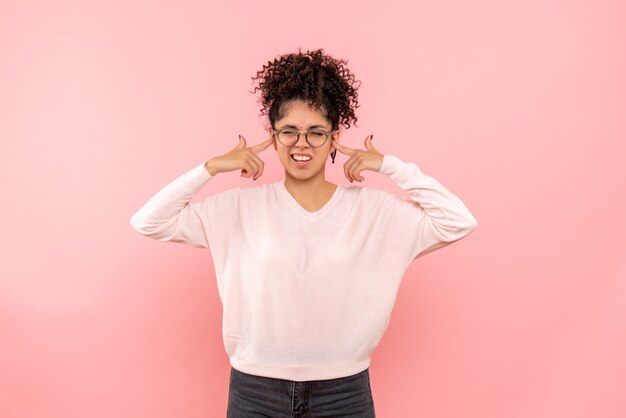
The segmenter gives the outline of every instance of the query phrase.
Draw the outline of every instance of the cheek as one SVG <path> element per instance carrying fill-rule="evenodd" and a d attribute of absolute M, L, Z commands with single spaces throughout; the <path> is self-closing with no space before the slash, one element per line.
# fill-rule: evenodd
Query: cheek
<path fill-rule="evenodd" d="M 331 151 L 331 147 L 329 146 L 324 146 L 322 150 L 321 148 L 318 153 L 320 159 L 324 159 L 327 158 Z"/>
<path fill-rule="evenodd" d="M 285 163 L 289 163 L 290 159 L 291 161 L 291 156 L 290 156 L 288 151 L 286 150 L 280 150 L 278 151 L 280 159 Z"/>

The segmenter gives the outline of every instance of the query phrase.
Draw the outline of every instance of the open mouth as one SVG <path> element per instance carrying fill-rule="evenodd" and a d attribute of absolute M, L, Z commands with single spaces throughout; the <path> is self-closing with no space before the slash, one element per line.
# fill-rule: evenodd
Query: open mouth
<path fill-rule="evenodd" d="M 302 165 L 303 165 L 310 161 L 313 158 L 307 155 L 291 154 L 291 159 L 297 163 L 295 164 Z"/>

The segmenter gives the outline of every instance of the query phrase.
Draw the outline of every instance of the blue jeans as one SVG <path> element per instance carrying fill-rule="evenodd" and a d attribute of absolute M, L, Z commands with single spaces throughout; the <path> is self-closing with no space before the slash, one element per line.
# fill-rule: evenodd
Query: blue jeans
<path fill-rule="evenodd" d="M 251 418 L 255 417 L 286 418 L 350 417 L 355 418 L 375 418 L 375 413 L 369 377 L 369 368 L 351 376 L 325 380 L 295 381 L 252 375 L 237 370 L 231 367 L 227 413 L 227 418 Z"/>

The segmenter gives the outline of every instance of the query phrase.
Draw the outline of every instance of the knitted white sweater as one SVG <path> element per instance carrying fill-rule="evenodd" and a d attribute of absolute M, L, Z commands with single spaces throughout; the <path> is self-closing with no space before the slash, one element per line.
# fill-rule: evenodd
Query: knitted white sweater
<path fill-rule="evenodd" d="M 467 236 L 477 225 L 477 221 L 459 198 L 446 189 L 434 178 L 424 174 L 416 164 L 403 161 L 393 155 L 385 155 L 380 173 L 387 175 L 411 197 L 406 199 L 382 190 L 357 186 L 346 187 L 339 185 L 329 201 L 318 211 L 308 212 L 288 193 L 283 181 L 255 186 L 234 188 L 196 202 L 189 201 L 213 177 L 205 170 L 203 162 L 164 187 L 131 217 L 131 226 L 140 233 L 161 241 L 172 241 L 209 249 L 213 257 L 219 294 L 223 307 L 223 342 L 233 368 L 250 374 L 298 381 L 331 379 L 355 374 L 369 367 L 371 355 L 386 330 L 402 277 L 413 259 Z"/>

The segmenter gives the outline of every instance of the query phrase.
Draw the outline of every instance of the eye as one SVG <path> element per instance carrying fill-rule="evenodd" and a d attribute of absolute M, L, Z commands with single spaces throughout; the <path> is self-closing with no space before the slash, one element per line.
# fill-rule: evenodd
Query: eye
<path fill-rule="evenodd" d="M 308 133 L 308 134 L 313 137 L 320 137 L 320 138 L 325 136 L 325 132 L 320 130 L 313 130 Z"/>
<path fill-rule="evenodd" d="M 285 135 L 292 136 L 290 135 L 294 135 L 297 133 L 293 130 L 287 129 L 280 132 L 284 135 Z"/>

